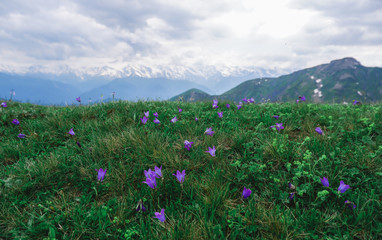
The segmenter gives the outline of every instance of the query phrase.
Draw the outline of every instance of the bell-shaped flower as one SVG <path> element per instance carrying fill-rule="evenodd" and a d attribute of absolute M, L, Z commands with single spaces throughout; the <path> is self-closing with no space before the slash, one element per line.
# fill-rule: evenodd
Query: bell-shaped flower
<path fill-rule="evenodd" d="M 185 182 L 184 181 L 185 176 L 186 174 L 184 169 L 182 172 L 182 174 L 178 169 L 176 173 L 177 174 L 171 174 L 175 176 L 176 176 L 177 180 L 181 183 Z"/>
<path fill-rule="evenodd" d="M 147 178 L 145 179 L 147 180 L 142 183 L 146 183 L 149 187 L 153 189 L 157 186 L 156 179 L 155 177 L 151 178 Z"/>
<path fill-rule="evenodd" d="M 180 108 L 178 108 L 178 112 L 181 113 L 182 111 L 182 109 Z"/>
<path fill-rule="evenodd" d="M 305 96 L 299 96 L 299 99 L 302 101 L 306 101 L 306 100 Z"/>
<path fill-rule="evenodd" d="M 156 174 L 157 175 L 155 171 L 152 171 L 150 168 L 148 171 L 144 170 L 144 174 L 146 177 L 147 178 L 156 178 Z"/>
<path fill-rule="evenodd" d="M 148 119 L 147 118 L 145 115 L 143 118 L 140 118 L 142 123 L 145 124 L 146 124 Z"/>
<path fill-rule="evenodd" d="M 346 206 L 351 209 L 355 209 L 356 207 L 356 205 L 352 202 L 348 200 L 346 200 L 345 203 Z"/>
<path fill-rule="evenodd" d="M 318 134 L 322 135 L 323 133 L 320 127 L 316 127 L 318 128 L 315 128 L 315 130 Z"/>
<path fill-rule="evenodd" d="M 210 153 L 211 156 L 215 157 L 215 152 L 216 150 L 214 145 L 213 148 L 207 147 L 210 149 L 208 151 L 204 151 Z"/>
<path fill-rule="evenodd" d="M 157 178 L 158 176 L 158 178 L 162 177 L 162 170 L 161 172 L 162 168 L 162 165 L 159 169 L 156 165 L 154 170 Z"/>
<path fill-rule="evenodd" d="M 329 187 L 329 182 L 327 178 L 325 177 L 324 177 L 321 179 L 320 177 L 321 183 L 324 185 L 322 186 Z"/>
<path fill-rule="evenodd" d="M 198 119 L 199 118 L 195 117 L 195 121 L 198 121 Z"/>
<path fill-rule="evenodd" d="M 12 122 L 13 124 L 18 125 L 21 123 L 16 119 L 13 119 Z"/>
<path fill-rule="evenodd" d="M 25 138 L 27 136 L 25 134 L 21 133 L 18 135 L 18 138 Z"/>
<path fill-rule="evenodd" d="M 159 124 L 160 122 L 156 117 L 153 121 L 154 123 Z"/>
<path fill-rule="evenodd" d="M 278 115 L 274 115 L 273 118 L 278 119 L 279 119 L 279 116 Z"/>
<path fill-rule="evenodd" d="M 231 108 L 230 107 L 230 104 L 226 104 L 227 109 Z"/>
<path fill-rule="evenodd" d="M 171 118 L 171 122 L 174 123 L 179 120 L 177 119 L 176 115 L 172 120 Z"/>
<path fill-rule="evenodd" d="M 157 118 L 158 118 L 158 113 L 156 111 L 153 115 Z"/>
<path fill-rule="evenodd" d="M 342 193 L 346 192 L 346 189 L 347 191 L 350 187 L 351 186 L 347 185 L 342 181 L 340 181 L 340 184 L 338 188 L 338 191 Z"/>
<path fill-rule="evenodd" d="M 143 204 L 142 200 L 140 199 L 138 202 L 136 209 L 136 211 L 146 211 L 146 209 Z"/>
<path fill-rule="evenodd" d="M 245 186 L 242 194 L 242 197 L 245 199 L 249 197 L 250 196 L 252 191 L 250 189 L 246 189 Z"/>
<path fill-rule="evenodd" d="M 193 142 L 188 142 L 190 141 L 186 140 L 184 142 L 185 147 L 189 152 L 192 146 Z"/>
<path fill-rule="evenodd" d="M 73 132 L 73 128 L 69 130 L 68 134 L 73 135 L 71 136 L 75 135 L 74 130 Z"/>
<path fill-rule="evenodd" d="M 148 118 L 149 116 L 149 111 L 145 112 L 144 113 L 145 117 Z"/>
<path fill-rule="evenodd" d="M 165 209 L 161 209 L 161 210 L 160 214 L 159 212 L 155 212 L 155 216 L 152 218 L 156 218 L 162 222 L 164 222 L 166 220 L 164 210 L 165 212 Z"/>
<path fill-rule="evenodd" d="M 223 116 L 223 112 L 218 112 L 219 119 L 220 118 L 224 117 Z"/>
<path fill-rule="evenodd" d="M 107 169 L 103 170 L 101 167 L 100 169 L 96 170 L 98 169 L 94 169 L 98 172 L 98 179 L 99 181 L 103 181 L 104 178 L 106 173 Z"/>
<path fill-rule="evenodd" d="M 75 99 L 79 102 L 81 102 L 81 101 L 80 97 L 79 97 Z"/>
<path fill-rule="evenodd" d="M 216 132 L 212 131 L 212 128 L 207 128 L 205 132 L 204 133 L 210 136 L 214 136 L 212 135 Z"/>
<path fill-rule="evenodd" d="M 7 103 L 6 102 L 2 102 L 1 105 L 1 107 L 7 107 Z"/>

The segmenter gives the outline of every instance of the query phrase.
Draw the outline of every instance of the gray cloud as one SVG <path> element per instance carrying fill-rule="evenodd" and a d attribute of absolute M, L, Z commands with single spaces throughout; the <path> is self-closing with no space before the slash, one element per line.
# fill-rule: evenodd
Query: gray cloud
<path fill-rule="evenodd" d="M 382 65 L 382 53 L 377 53 L 382 47 L 382 35 L 379 29 L 382 24 L 382 2 L 369 0 L 361 1 L 350 0 L 332 1 L 327 0 L 317 1 L 289 0 L 287 5 L 274 0 L 268 2 L 243 0 L 236 2 L 225 0 L 198 1 L 152 0 L 145 1 L 135 0 L 124 1 L 118 0 L 99 1 L 81 0 L 52 1 L 40 0 L 31 1 L 23 0 L 6 0 L 0 2 L 0 65 L 24 66 L 39 65 L 65 65 L 83 67 L 100 67 L 106 65 L 121 67 L 131 64 L 151 65 L 156 64 L 180 66 L 197 65 L 220 65 L 247 66 L 257 64 L 263 67 L 303 68 L 309 64 L 326 62 L 338 57 L 352 56 L 371 64 Z M 358 48 L 364 52 L 354 51 Z"/>

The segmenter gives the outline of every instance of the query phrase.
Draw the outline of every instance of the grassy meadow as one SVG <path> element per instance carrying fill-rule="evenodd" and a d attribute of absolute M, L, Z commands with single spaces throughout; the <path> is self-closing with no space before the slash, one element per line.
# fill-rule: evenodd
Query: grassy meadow
<path fill-rule="evenodd" d="M 239 110 L 234 102 L 219 101 L 217 110 L 212 107 L 212 102 L 185 103 L 181 102 L 126 102 L 122 101 L 86 106 L 49 107 L 6 101 L 8 107 L 0 107 L 0 239 L 248 239 L 382 239 L 382 104 L 344 105 L 312 104 L 308 102 L 245 104 Z M 157 187 L 149 187 L 144 171 L 156 167 L 161 167 L 162 177 L 155 176 Z M 186 172 L 184 180 L 181 184 L 174 175 L 178 170 Z M 96 169 L 108 169 L 103 179 L 99 181 Z M 164 208 L 165 218 L 163 222 L 153 216 Z M 351 188 L 339 193 L 340 180 Z M 244 187 L 252 191 L 248 197 L 243 197 Z M 149 116 L 146 125 L 141 120 L 148 110 Z M 324 177 L 328 179 L 329 187 L 324 186 L 320 180 Z M 185 140 L 193 143 L 189 151 L 185 147 Z M 136 208 L 140 199 L 146 211 Z M 211 136 L 204 133 L 210 127 L 215 133 Z M 214 145 L 216 157 L 207 152 Z M 154 122 L 154 112 L 158 113 L 159 124 Z M 276 130 L 276 123 L 282 123 L 284 129 Z M 322 129 L 322 135 L 316 131 L 317 126 Z M 221 119 L 217 113 L 224 112 Z M 16 126 L 13 118 L 20 122 Z M 18 137 L 21 132 L 26 138 Z M 176 116 L 178 121 L 170 122 Z M 72 129 L 75 135 L 67 133 Z"/>

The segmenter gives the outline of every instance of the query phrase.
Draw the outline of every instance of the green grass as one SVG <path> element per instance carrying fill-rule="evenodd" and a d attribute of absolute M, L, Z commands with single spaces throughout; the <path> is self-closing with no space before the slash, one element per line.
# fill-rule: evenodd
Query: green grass
<path fill-rule="evenodd" d="M 382 105 L 331 105 L 283 103 L 246 105 L 238 111 L 233 102 L 228 110 L 223 102 L 219 102 L 219 109 L 212 109 L 212 103 L 152 102 L 120 102 L 89 106 L 49 107 L 9 102 L 7 108 L 2 108 L 0 114 L 0 239 L 291 239 L 382 239 L 382 208 L 381 204 L 382 172 Z M 144 170 L 162 165 L 164 179 L 157 179 L 157 188 L 151 189 L 145 183 Z M 172 173 L 186 169 L 185 181 L 181 186 Z M 103 182 L 98 182 L 96 168 L 108 168 Z M 289 199 L 288 181 L 297 186 L 294 200 Z M 152 216 L 165 208 L 166 221 L 162 223 Z M 337 189 L 341 180 L 352 188 L 339 195 Z M 147 212 L 136 212 L 135 208 L 141 198 Z M 253 191 L 248 199 L 241 198 L 244 186 Z M 151 117 L 145 126 L 140 120 L 149 109 Z M 279 132 L 269 126 L 282 122 L 285 129 Z M 344 206 L 345 199 L 355 203 L 357 207 L 353 210 Z M 325 188 L 319 180 L 326 175 L 331 187 Z M 194 141 L 190 152 L 184 148 L 184 140 Z M 216 158 L 205 152 L 211 146 L 216 146 Z M 159 112 L 160 125 L 153 123 L 153 112 Z M 204 131 L 211 126 L 216 133 L 212 136 L 205 135 Z M 321 127 L 325 135 L 315 133 L 315 127 Z M 11 123 L 14 117 L 20 121 L 19 127 Z M 16 136 L 22 132 L 28 136 L 21 140 Z M 218 118 L 217 111 L 224 111 L 223 119 Z M 169 121 L 176 116 L 180 120 L 174 124 Z M 66 133 L 73 127 L 75 137 Z M 275 120 L 272 115 L 279 115 L 281 119 Z M 77 147 L 76 141 L 80 141 L 82 148 Z M 178 114 L 178 106 L 184 110 Z"/>

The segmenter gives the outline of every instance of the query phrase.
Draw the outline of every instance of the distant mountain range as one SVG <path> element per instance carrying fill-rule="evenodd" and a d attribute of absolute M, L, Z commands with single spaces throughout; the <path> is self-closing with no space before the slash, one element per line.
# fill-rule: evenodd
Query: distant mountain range
<path fill-rule="evenodd" d="M 104 101 L 111 100 L 111 92 L 116 92 L 116 99 L 135 101 L 139 99 L 145 100 L 149 99 L 154 100 L 166 100 L 175 95 L 185 91 L 191 88 L 197 88 L 212 94 L 219 94 L 228 90 L 242 82 L 255 77 L 270 76 L 279 76 L 285 70 L 273 69 L 265 69 L 253 67 L 249 68 L 202 66 L 198 68 L 167 67 L 163 66 L 150 67 L 140 66 L 130 66 L 119 70 L 106 66 L 98 68 L 84 69 L 72 69 L 67 66 L 62 66 L 57 69 L 46 69 L 42 66 L 33 66 L 26 69 L 15 69 L 5 66 L 0 66 L 0 99 L 9 99 L 11 89 L 14 89 L 15 93 L 14 99 L 18 101 L 35 103 L 46 105 L 59 105 L 75 103 L 75 97 L 80 96 L 84 103 L 101 101 L 101 95 Z"/>
<path fill-rule="evenodd" d="M 275 78 L 258 78 L 246 81 L 226 92 L 220 95 L 211 95 L 199 89 L 191 89 L 170 99 L 171 100 L 196 101 L 218 99 L 227 99 L 235 101 L 239 101 L 245 97 L 249 98 L 253 97 L 257 103 L 266 100 L 273 101 L 288 101 L 298 99 L 298 96 L 305 96 L 308 101 L 318 103 L 322 102 L 337 103 L 349 102 L 356 100 L 367 102 L 371 102 L 382 101 L 382 68 L 376 67 L 367 67 L 363 66 L 354 58 L 348 57 L 310 68 L 305 69 Z"/>

